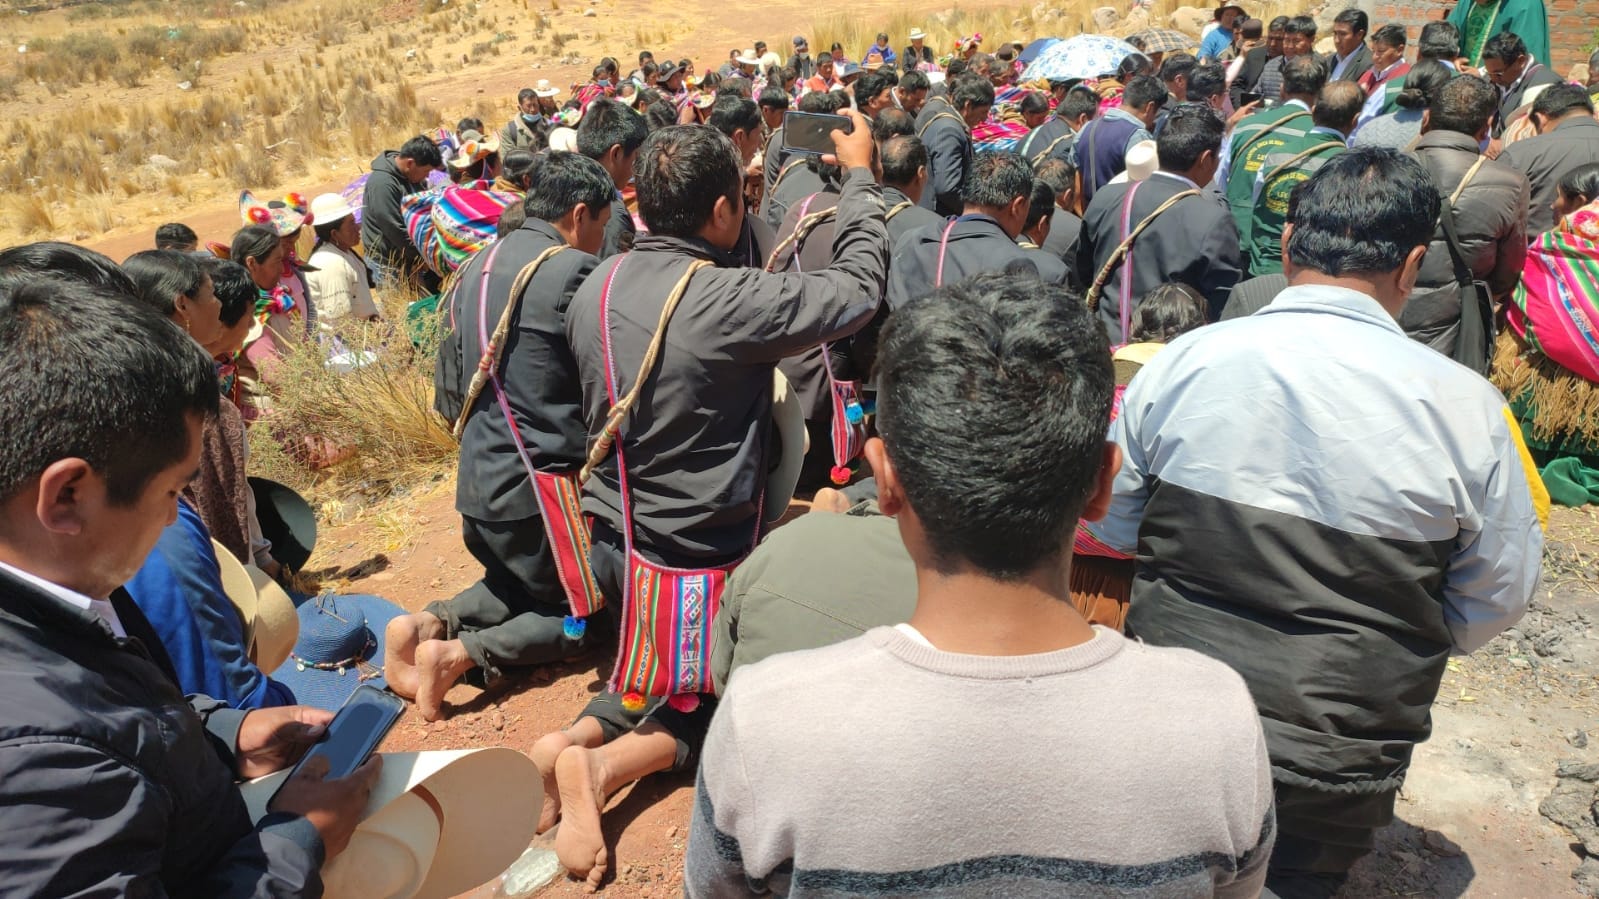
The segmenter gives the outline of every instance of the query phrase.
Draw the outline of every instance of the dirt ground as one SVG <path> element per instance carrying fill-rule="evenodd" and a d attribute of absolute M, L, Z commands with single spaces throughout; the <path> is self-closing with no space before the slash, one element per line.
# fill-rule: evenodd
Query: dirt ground
<path fill-rule="evenodd" d="M 1543 577 L 1533 608 L 1518 626 L 1477 654 L 1452 661 L 1435 706 L 1433 738 L 1418 749 L 1393 825 L 1380 834 L 1378 851 L 1360 863 L 1342 897 L 1560 897 L 1580 895 L 1569 875 L 1579 862 L 1567 831 L 1541 818 L 1537 807 L 1554 785 L 1556 764 L 1563 760 L 1599 762 L 1599 509 L 1554 510 Z M 322 536 L 312 568 L 362 566 L 372 572 L 353 581 L 353 587 L 385 596 L 413 611 L 472 583 L 479 574 L 459 540 L 451 480 L 413 497 L 394 501 L 405 521 L 397 528 L 391 511 L 380 534 L 368 518 L 329 529 Z M 608 659 L 597 657 L 584 662 L 513 674 L 489 693 L 459 685 L 448 695 L 455 712 L 447 720 L 429 725 L 409 711 L 384 746 L 389 750 L 505 745 L 525 750 L 543 733 L 567 725 L 606 678 Z M 603 892 L 614 896 L 662 897 L 681 893 L 681 860 L 690 819 L 692 777 L 684 775 L 654 777 L 616 796 L 604 819 L 615 871 Z M 581 895 L 579 885 L 559 879 L 536 895 L 553 897 Z M 405 543 L 374 561 L 372 550 L 401 532 Z M 487 887 L 472 895 L 490 899 L 494 891 Z M 533 845 L 551 846 L 551 832 Z"/>

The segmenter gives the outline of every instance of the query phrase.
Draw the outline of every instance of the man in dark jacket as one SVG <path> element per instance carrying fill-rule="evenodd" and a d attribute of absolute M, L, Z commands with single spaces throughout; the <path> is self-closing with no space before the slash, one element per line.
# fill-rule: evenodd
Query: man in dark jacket
<path fill-rule="evenodd" d="M 1054 115 L 1029 133 L 1018 146 L 1017 151 L 1036 168 L 1051 160 L 1069 160 L 1078 134 L 1098 112 L 1099 97 L 1090 89 L 1082 86 L 1074 86 L 1065 92 L 1057 106 Z"/>
<path fill-rule="evenodd" d="M 576 132 L 576 146 L 579 153 L 600 163 L 613 180 L 613 196 L 602 245 L 596 254 L 602 259 L 631 249 L 637 232 L 632 216 L 623 200 L 621 190 L 631 180 L 639 149 L 648 135 L 648 128 L 643 117 L 630 110 L 622 104 L 602 97 L 590 104 Z"/>
<path fill-rule="evenodd" d="M 1495 35 L 1489 39 L 1482 53 L 1483 74 L 1502 92 L 1493 124 L 1493 137 L 1498 140 L 1504 133 L 1505 129 L 1524 114 L 1524 108 L 1533 103 L 1543 90 L 1552 85 L 1563 83 L 1563 79 L 1552 69 L 1530 55 L 1523 39 L 1515 34 L 1506 32 Z"/>
<path fill-rule="evenodd" d="M 1500 160 L 1524 174 L 1528 179 L 1531 193 L 1526 232 L 1530 238 L 1550 229 L 1557 223 L 1553 207 L 1560 181 L 1573 169 L 1599 161 L 1599 121 L 1594 118 L 1594 105 L 1584 89 L 1575 85 L 1559 84 L 1546 88 L 1534 103 L 1531 114 L 1539 133 L 1507 146 Z"/>
<path fill-rule="evenodd" d="M 387 150 L 374 159 L 363 192 L 361 240 L 366 259 L 380 285 L 413 279 L 431 292 L 438 287 L 438 277 L 427 268 L 419 251 L 410 242 L 401 208 L 403 197 L 424 190 L 429 173 L 444 167 L 441 151 L 428 137 L 419 135 L 410 139 L 398 150 Z"/>
<path fill-rule="evenodd" d="M 952 79 L 947 96 L 931 97 L 917 116 L 917 132 L 927 149 L 929 157 L 929 189 L 924 193 L 920 205 L 943 216 L 959 215 L 961 211 L 963 187 L 971 172 L 973 153 L 971 130 L 986 119 L 994 103 L 995 92 L 991 81 L 979 75 L 967 74 Z"/>
<path fill-rule="evenodd" d="M 1275 784 L 1278 835 L 1266 884 L 1270 896 L 1331 897 L 1389 821 L 1415 745 L 1430 734 L 1430 710 L 1451 654 L 1473 652 L 1520 618 L 1536 584 L 1543 542 L 1534 496 L 1542 487 L 1500 393 L 1479 376 L 1408 339 L 1396 324 L 1438 215 L 1439 195 L 1421 164 L 1392 150 L 1357 148 L 1333 158 L 1295 192 L 1287 245 L 1290 287 L 1257 314 L 1199 329 L 1168 346 L 1133 378 L 1111 432 L 1123 459 L 1108 515 L 1085 528 L 1109 547 L 1138 556 L 1127 628 L 1146 643 L 1191 648 L 1227 663 L 1246 680 L 1260 713 Z"/>
<path fill-rule="evenodd" d="M 203 424 L 219 403 L 212 361 L 160 314 L 140 304 L 132 287 L 109 260 L 72 246 L 42 244 L 0 253 L 0 446 L 0 807 L 6 811 L 0 838 L 7 892 L 31 896 L 89 895 L 320 896 L 320 866 L 345 847 L 382 764 L 374 758 L 349 778 L 322 781 L 326 763 L 285 783 L 263 820 L 252 823 L 235 781 L 271 773 L 295 761 L 322 733 L 332 714 L 296 707 L 240 712 L 201 695 L 184 699 L 155 631 L 120 586 L 136 572 L 175 513 L 178 497 L 197 469 Z"/>
<path fill-rule="evenodd" d="M 586 438 L 576 366 L 565 336 L 566 310 L 575 292 L 595 266 L 616 189 L 601 164 L 578 154 L 552 151 L 534 171 L 525 224 L 470 260 L 450 298 L 452 328 L 440 347 L 435 378 L 441 413 L 462 423 L 456 503 L 466 547 L 484 567 L 483 578 L 454 597 L 389 623 L 384 668 L 393 691 L 416 699 L 419 712 L 430 721 L 441 716 L 443 696 L 455 681 L 475 667 L 487 678 L 499 677 L 502 667 L 538 665 L 567 658 L 586 649 L 600 634 L 567 635 L 563 624 L 569 609 L 552 534 L 571 524 L 548 516 L 534 482 L 533 472 L 565 473 L 582 466 Z M 515 306 L 491 379 L 467 405 L 468 392 L 490 339 L 509 306 Z M 523 268 L 554 248 L 560 248 L 541 262 L 519 297 L 511 294 Z"/>
<path fill-rule="evenodd" d="M 1015 270 L 1036 272 L 1045 283 L 1066 284 L 1067 267 L 1057 259 L 1029 253 L 1015 244 L 1027 221 L 1034 183 L 1033 171 L 1017 153 L 987 153 L 977 159 L 964 186 L 962 214 L 952 221 L 935 223 L 904 235 L 893 248 L 887 300 L 890 309 L 897 308 L 910 300 L 931 294 L 935 289 L 979 273 Z"/>
<path fill-rule="evenodd" d="M 1099 189 L 1126 170 L 1126 154 L 1133 146 L 1151 138 L 1156 120 L 1169 96 L 1165 84 L 1154 76 L 1140 75 L 1131 78 L 1124 92 L 1122 106 L 1108 110 L 1102 115 L 1088 122 L 1078 134 L 1072 145 L 1070 160 L 1080 173 L 1082 201 L 1088 204 Z"/>
<path fill-rule="evenodd" d="M 903 235 L 915 229 L 944 221 L 937 214 L 919 205 L 928 184 L 928 154 L 924 143 L 913 134 L 892 137 L 882 143 L 880 153 L 886 222 L 890 247 L 894 246 Z"/>
<path fill-rule="evenodd" d="M 778 156 L 767 158 L 762 165 L 766 181 L 758 216 L 775 231 L 781 225 L 791 203 L 822 189 L 823 184 L 810 154 L 782 153 L 780 141 L 768 146 L 768 154 L 777 150 Z M 814 114 L 836 114 L 848 105 L 848 100 L 841 91 L 815 91 L 807 94 L 799 100 L 799 111 Z M 774 167 L 773 158 L 782 160 Z"/>
<path fill-rule="evenodd" d="M 619 396 L 632 387 L 672 287 L 700 260 L 716 263 L 693 272 L 671 320 L 659 358 L 612 450 L 595 467 L 583 504 L 594 517 L 593 570 L 608 599 L 620 601 L 626 559 L 622 529 L 631 528 L 631 549 L 656 565 L 698 570 L 729 565 L 750 552 L 761 526 L 766 466 L 772 457 L 770 415 L 774 370 L 780 359 L 855 333 L 875 315 L 883 287 L 887 250 L 881 193 L 872 175 L 870 123 L 856 112 L 853 133 L 834 132 L 837 162 L 844 171 L 830 268 L 802 273 L 771 274 L 725 264 L 743 228 L 742 166 L 730 139 L 713 129 L 683 125 L 655 131 L 645 145 L 637 179 L 641 212 L 650 232 L 631 253 L 601 264 L 575 295 L 567 321 L 567 333 L 578 364 L 590 437 L 599 438 L 609 412 L 611 387 Z M 567 870 L 596 884 L 604 876 L 607 859 L 598 817 L 608 792 L 653 771 L 689 765 L 715 701 L 703 696 L 696 710 L 661 704 L 636 732 L 623 734 L 640 720 L 616 694 L 601 694 L 570 729 L 541 739 L 532 752 L 536 763 L 555 775 L 559 788 L 546 802 L 563 816 L 555 848 Z M 620 491 L 620 460 L 625 459 L 628 515 Z"/>
<path fill-rule="evenodd" d="M 1492 125 L 1497 94 L 1493 86 L 1474 76 L 1459 76 L 1446 83 L 1433 98 L 1423 120 L 1423 133 L 1412 151 L 1428 171 L 1442 196 L 1453 197 L 1453 216 L 1464 259 L 1474 279 L 1485 282 L 1495 300 L 1505 299 L 1521 277 L 1526 253 L 1529 188 L 1526 177 L 1503 161 L 1483 159 L 1478 148 Z M 1484 319 L 1475 333 L 1483 335 L 1483 342 L 1471 348 L 1460 345 L 1461 306 L 1455 265 L 1442 226 L 1436 228 L 1414 288 L 1399 322 L 1412 337 L 1483 372 L 1489 357 L 1486 339 L 1492 334 L 1490 308 L 1472 310 Z"/>
<path fill-rule="evenodd" d="M 1322 63 L 1328 70 L 1328 80 L 1353 82 L 1358 83 L 1363 75 L 1372 68 L 1373 60 L 1372 53 L 1366 42 L 1369 26 L 1369 18 L 1364 11 L 1353 7 L 1340 11 L 1334 19 L 1332 34 L 1334 49 L 1322 58 Z"/>
<path fill-rule="evenodd" d="M 1113 345 L 1125 342 L 1123 323 L 1136 299 L 1163 284 L 1176 281 L 1196 289 L 1208 300 L 1211 320 L 1218 318 L 1231 288 L 1239 280 L 1242 263 L 1238 234 L 1221 195 L 1203 188 L 1215 175 L 1223 125 L 1206 105 L 1183 104 L 1173 110 L 1157 143 L 1160 167 L 1147 181 L 1109 184 L 1099 192 L 1085 210 L 1075 272 L 1083 285 L 1091 285 L 1132 230 L 1165 207 L 1132 242 L 1131 252 L 1111 267 L 1094 304 Z M 1185 191 L 1196 192 L 1166 205 Z M 1130 193 L 1133 198 L 1125 216 L 1124 206 Z"/>

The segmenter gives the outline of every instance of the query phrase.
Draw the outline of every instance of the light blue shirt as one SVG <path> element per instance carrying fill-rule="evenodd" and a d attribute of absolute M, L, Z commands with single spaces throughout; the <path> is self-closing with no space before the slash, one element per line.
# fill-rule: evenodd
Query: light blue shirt
<path fill-rule="evenodd" d="M 1219 25 L 1206 36 L 1201 44 L 1199 56 L 1201 61 L 1208 59 L 1218 59 L 1221 53 L 1225 51 L 1231 44 L 1233 36 L 1232 32 L 1219 26 Z"/>

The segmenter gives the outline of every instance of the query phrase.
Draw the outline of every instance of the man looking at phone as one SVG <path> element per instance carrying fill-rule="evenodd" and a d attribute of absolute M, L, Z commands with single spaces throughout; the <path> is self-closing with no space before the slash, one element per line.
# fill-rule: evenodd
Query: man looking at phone
<path fill-rule="evenodd" d="M 924 193 L 920 204 L 944 217 L 961 214 L 963 188 L 970 175 L 973 161 L 972 129 L 985 121 L 995 101 L 995 91 L 992 83 L 982 75 L 966 74 L 953 79 L 946 96 L 930 98 L 917 116 L 917 133 L 927 148 L 929 156 L 929 190 Z"/>
<path fill-rule="evenodd" d="M 218 409 L 213 362 L 169 320 L 139 302 L 129 281 L 105 258 L 74 247 L 46 244 L 0 252 L 0 479 L 0 807 L 6 809 L 0 851 L 6 861 L 5 890 L 20 895 L 321 895 L 319 868 L 347 844 L 381 766 L 376 758 L 342 780 L 324 780 L 325 762 L 289 780 L 260 823 L 252 823 L 234 780 L 265 775 L 293 763 L 322 733 L 332 714 L 296 706 L 240 713 L 202 695 L 184 699 L 154 630 L 120 586 L 136 572 L 175 513 L 178 497 L 197 469 L 203 422 Z"/>

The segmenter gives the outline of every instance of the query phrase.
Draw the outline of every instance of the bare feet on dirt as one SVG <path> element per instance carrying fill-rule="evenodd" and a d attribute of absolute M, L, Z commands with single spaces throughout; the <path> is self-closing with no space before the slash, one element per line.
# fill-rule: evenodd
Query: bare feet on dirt
<path fill-rule="evenodd" d="M 847 496 L 841 491 L 830 488 L 821 488 L 814 495 L 811 505 L 812 512 L 824 512 L 843 513 L 848 512 L 852 505 Z"/>
<path fill-rule="evenodd" d="M 591 891 L 598 889 L 608 870 L 608 853 L 601 825 L 601 817 L 605 800 L 604 791 L 605 780 L 602 752 L 572 745 L 560 753 L 555 766 L 561 810 L 561 823 L 556 835 L 555 846 L 558 859 L 572 877 L 586 881 L 586 889 Z"/>
<path fill-rule="evenodd" d="M 415 658 L 418 646 L 424 641 L 441 639 L 445 634 L 444 623 L 434 615 L 424 612 L 419 612 L 397 617 L 388 623 L 385 636 L 384 677 L 390 689 L 402 697 L 415 699 L 418 688 L 418 675 Z"/>
<path fill-rule="evenodd" d="M 576 744 L 568 731 L 563 730 L 546 734 L 535 742 L 529 754 L 541 773 L 545 796 L 536 833 L 542 834 L 554 827 L 560 817 L 561 799 L 557 784 L 556 763 L 559 756 L 567 749 Z"/>
<path fill-rule="evenodd" d="M 422 642 L 415 651 L 417 682 L 415 700 L 418 711 L 426 721 L 436 721 L 443 717 L 443 700 L 450 687 L 474 665 L 460 640 L 442 640 L 434 639 Z"/>

